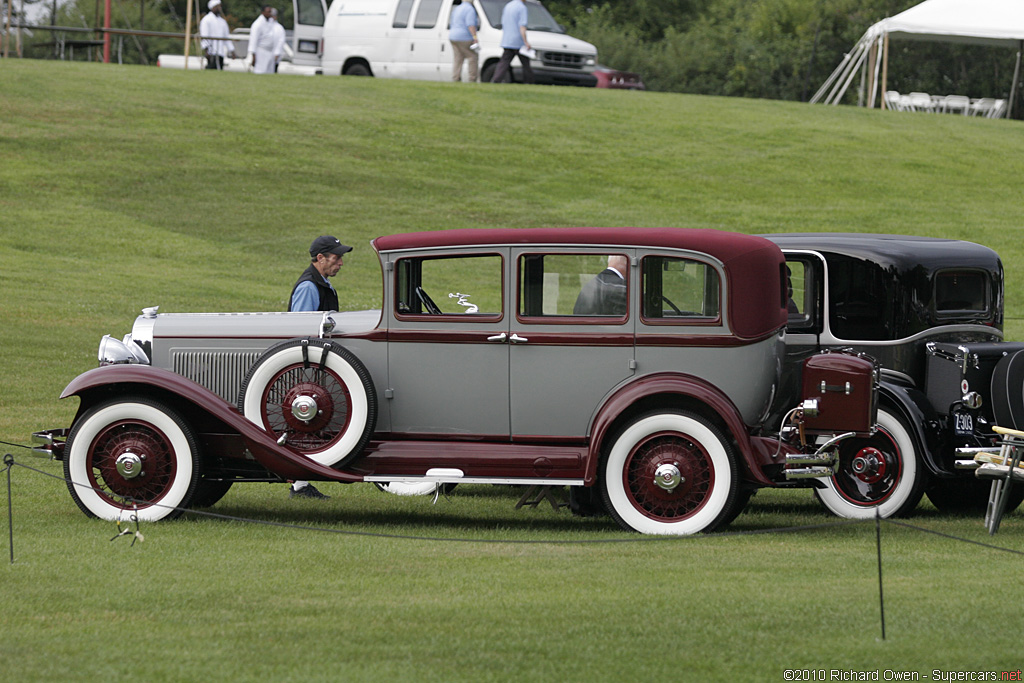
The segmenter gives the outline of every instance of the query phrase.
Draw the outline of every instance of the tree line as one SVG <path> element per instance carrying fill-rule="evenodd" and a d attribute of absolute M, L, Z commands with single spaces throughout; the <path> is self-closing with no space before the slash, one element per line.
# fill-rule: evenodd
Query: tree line
<path fill-rule="evenodd" d="M 547 7 L 570 34 L 597 45 L 601 64 L 640 74 L 648 90 L 803 101 L 808 100 L 872 23 L 918 4 L 919 0 L 602 0 L 544 0 Z M 1010 92 L 1015 53 L 1006 49 L 945 43 L 893 40 L 890 44 L 888 87 L 896 91 L 1006 98 Z M 112 0 L 112 26 L 122 28 L 177 32 L 185 30 L 186 0 Z M 182 42 L 163 38 L 124 38 L 123 62 L 154 64 L 160 52 L 182 52 Z M 85 27 L 97 26 L 103 10 L 99 0 L 73 0 L 57 7 L 56 24 Z M 247 27 L 257 17 L 262 3 L 251 0 L 224 0 L 225 16 L 232 28 Z M 52 36 L 35 35 L 43 49 L 29 47 L 26 56 L 53 56 Z M 278 1 L 282 24 L 292 26 L 292 2 Z M 206 10 L 206 0 L 194 0 L 200 17 Z M 846 100 L 855 101 L 857 89 L 851 88 Z"/>

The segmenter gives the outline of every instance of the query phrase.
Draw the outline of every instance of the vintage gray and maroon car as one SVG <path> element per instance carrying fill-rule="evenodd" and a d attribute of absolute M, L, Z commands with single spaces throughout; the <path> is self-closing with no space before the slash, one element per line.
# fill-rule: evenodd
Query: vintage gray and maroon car
<path fill-rule="evenodd" d="M 757 487 L 814 483 L 832 472 L 843 439 L 869 439 L 874 432 L 878 376 L 875 361 L 858 354 L 826 352 L 801 358 L 803 387 L 792 394 L 785 416 L 765 430 L 782 371 L 787 313 L 786 265 L 781 249 L 764 238 L 710 230 L 571 228 L 510 230 L 457 230 L 386 236 L 372 241 L 383 270 L 382 310 L 335 313 L 169 314 L 146 308 L 122 342 L 105 336 L 100 348 L 100 367 L 75 378 L 63 393 L 82 402 L 70 428 L 38 433 L 44 451 L 63 460 L 72 496 L 85 513 L 108 519 L 135 508 L 140 518 L 155 520 L 216 502 L 234 482 L 298 479 L 347 482 L 470 483 L 570 486 L 582 498 L 600 502 L 622 527 L 648 533 L 686 534 L 714 529 L 734 518 Z M 611 258 L 623 256 L 625 274 L 610 309 L 579 312 L 577 298 Z"/>
<path fill-rule="evenodd" d="M 852 438 L 841 444 L 838 470 L 816 494 L 831 511 L 848 518 L 910 514 L 925 493 L 940 511 L 984 510 L 990 485 L 974 476 L 976 450 L 998 451 L 998 438 L 991 428 L 994 423 L 1017 429 L 1024 427 L 1021 377 L 1012 376 L 1024 363 L 1024 344 L 1003 341 L 1003 267 L 995 250 L 962 240 L 910 236 L 826 233 L 765 235 L 784 250 L 793 288 L 786 340 L 787 360 L 781 395 L 790 397 L 800 390 L 799 361 L 824 349 L 851 348 L 878 359 L 882 378 L 877 433 L 868 439 Z M 1020 503 L 1020 492 L 1014 492 L 1013 506 Z"/>

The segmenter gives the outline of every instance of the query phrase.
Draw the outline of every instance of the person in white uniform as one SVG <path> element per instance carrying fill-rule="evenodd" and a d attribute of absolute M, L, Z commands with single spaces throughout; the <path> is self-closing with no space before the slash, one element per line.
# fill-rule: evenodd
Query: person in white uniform
<path fill-rule="evenodd" d="M 208 5 L 209 12 L 202 19 L 199 25 L 199 31 L 201 38 L 201 43 L 207 63 L 206 69 L 223 70 L 225 56 L 235 57 L 233 41 L 228 40 L 220 40 L 216 38 L 228 38 L 230 34 L 229 26 L 222 14 L 222 0 L 209 0 Z"/>
<path fill-rule="evenodd" d="M 273 25 L 274 45 L 273 51 L 274 57 L 274 62 L 273 70 L 276 74 L 283 54 L 284 47 L 286 40 L 286 32 L 283 26 L 278 19 L 278 12 L 276 8 L 272 10 Z"/>
<path fill-rule="evenodd" d="M 267 5 L 262 8 L 262 13 L 253 23 L 250 28 L 248 54 L 254 73 L 265 74 L 274 72 L 274 45 L 275 41 L 273 27 L 274 20 L 272 16 L 273 7 Z"/>

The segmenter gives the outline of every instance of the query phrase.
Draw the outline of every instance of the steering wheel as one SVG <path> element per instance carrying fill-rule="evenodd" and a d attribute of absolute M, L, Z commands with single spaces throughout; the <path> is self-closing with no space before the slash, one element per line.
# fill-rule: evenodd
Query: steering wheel
<path fill-rule="evenodd" d="M 425 291 L 423 288 L 418 286 L 414 291 L 428 313 L 435 315 L 442 315 L 441 311 Z"/>
<path fill-rule="evenodd" d="M 677 316 L 682 316 L 682 311 L 667 297 L 662 294 L 661 300 L 666 304 L 672 309 Z"/>

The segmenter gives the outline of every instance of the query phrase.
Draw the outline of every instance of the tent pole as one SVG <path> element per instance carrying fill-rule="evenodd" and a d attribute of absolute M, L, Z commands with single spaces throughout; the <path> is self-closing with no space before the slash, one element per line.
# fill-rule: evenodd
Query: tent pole
<path fill-rule="evenodd" d="M 192 1 L 193 0 L 187 0 L 186 11 L 186 17 L 184 53 L 184 69 L 188 69 L 191 34 Z"/>
<path fill-rule="evenodd" d="M 873 41 L 871 45 L 865 67 L 866 82 L 862 81 L 862 84 L 865 88 L 865 94 L 870 105 L 866 103 L 862 97 L 861 106 L 871 107 L 873 103 L 872 95 L 874 91 L 875 81 L 875 74 L 874 65 L 876 61 L 878 48 L 877 41 Z"/>
<path fill-rule="evenodd" d="M 866 48 L 861 50 L 857 59 L 848 71 L 845 80 L 836 84 L 826 103 L 835 105 L 839 103 L 861 66 L 867 53 Z"/>
<path fill-rule="evenodd" d="M 879 84 L 879 75 L 882 59 L 883 50 L 881 49 L 882 37 L 880 36 L 877 41 L 873 56 L 875 61 L 871 66 L 871 77 L 870 81 L 871 87 L 868 93 L 868 108 L 874 108 Z"/>
<path fill-rule="evenodd" d="M 1013 113 L 1017 97 L 1017 91 L 1020 73 L 1022 54 L 1024 51 L 1024 40 L 1022 40 L 1016 56 L 1016 61 L 1009 103 L 1007 109 L 1006 118 L 1012 118 Z"/>
<path fill-rule="evenodd" d="M 882 94 L 881 101 L 881 108 L 884 110 L 888 109 L 885 93 L 888 91 L 887 84 L 887 73 L 889 50 L 889 34 L 885 32 L 883 40 L 883 52 L 881 90 Z"/>

